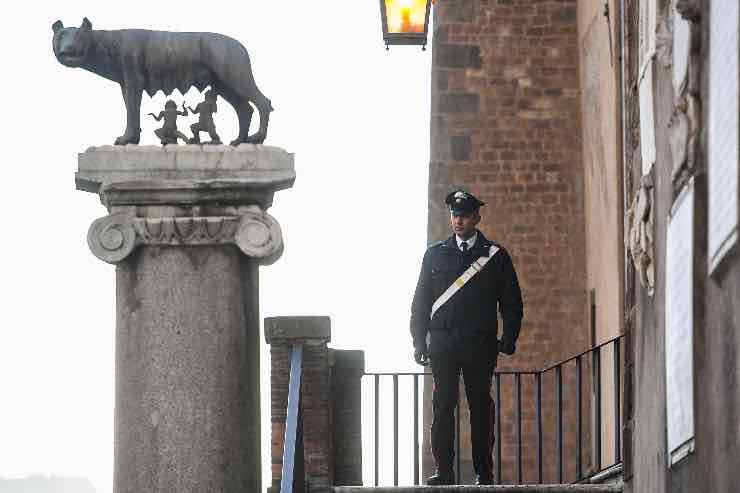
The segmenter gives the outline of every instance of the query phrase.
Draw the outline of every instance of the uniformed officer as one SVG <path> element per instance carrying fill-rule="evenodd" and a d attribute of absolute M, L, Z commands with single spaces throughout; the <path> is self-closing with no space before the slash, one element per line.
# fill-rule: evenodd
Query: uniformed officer
<path fill-rule="evenodd" d="M 477 484 L 491 484 L 493 479 L 492 460 L 494 405 L 489 393 L 498 353 L 513 354 L 523 315 L 523 305 L 516 273 L 508 252 L 500 245 L 487 239 L 476 227 L 481 219 L 478 209 L 485 204 L 464 190 L 456 190 L 446 197 L 445 202 L 449 207 L 453 236 L 429 247 L 424 256 L 421 271 L 414 295 L 410 327 L 414 346 L 414 357 L 418 364 L 431 364 L 434 384 L 433 395 L 433 421 L 431 431 L 432 450 L 438 471 L 427 480 L 429 485 L 455 484 L 453 468 L 454 410 L 458 400 L 459 375 L 462 371 L 470 413 L 472 455 Z M 498 340 L 497 306 L 501 313 L 503 325 L 502 339 Z"/>

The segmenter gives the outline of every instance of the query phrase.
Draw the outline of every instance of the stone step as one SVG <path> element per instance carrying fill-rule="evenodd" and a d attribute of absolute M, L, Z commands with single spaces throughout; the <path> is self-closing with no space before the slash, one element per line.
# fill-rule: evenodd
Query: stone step
<path fill-rule="evenodd" d="M 526 485 L 499 485 L 483 486 L 465 485 L 443 486 L 396 486 L 374 487 L 342 486 L 333 487 L 335 493 L 619 493 L 623 492 L 622 483 L 616 484 L 548 484 Z"/>

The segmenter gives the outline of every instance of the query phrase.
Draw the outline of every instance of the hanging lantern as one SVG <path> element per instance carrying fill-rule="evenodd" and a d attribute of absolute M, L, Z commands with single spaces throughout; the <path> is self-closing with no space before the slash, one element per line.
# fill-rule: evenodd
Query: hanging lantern
<path fill-rule="evenodd" d="M 422 45 L 424 48 L 427 42 L 428 23 L 432 0 L 380 0 L 381 13 L 383 29 L 383 36 L 387 50 L 389 45 Z"/>

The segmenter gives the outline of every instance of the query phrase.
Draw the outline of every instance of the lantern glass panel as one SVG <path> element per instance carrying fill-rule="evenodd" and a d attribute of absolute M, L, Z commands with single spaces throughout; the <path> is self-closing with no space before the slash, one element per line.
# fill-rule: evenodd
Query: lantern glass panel
<path fill-rule="evenodd" d="M 423 34 L 425 30 L 426 12 L 428 0 L 384 0 L 385 4 L 387 21 L 387 33 L 419 33 Z"/>

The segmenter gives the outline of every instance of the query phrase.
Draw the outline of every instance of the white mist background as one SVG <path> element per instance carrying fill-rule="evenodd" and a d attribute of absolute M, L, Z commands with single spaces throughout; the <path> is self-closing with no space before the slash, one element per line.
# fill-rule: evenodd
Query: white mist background
<path fill-rule="evenodd" d="M 277 193 L 270 213 L 282 224 L 286 249 L 278 263 L 260 270 L 261 317 L 285 315 L 330 315 L 332 322 L 332 347 L 365 350 L 367 371 L 415 371 L 408 327 L 409 306 L 426 241 L 431 52 L 415 47 L 394 47 L 387 53 L 382 42 L 378 1 L 245 1 L 237 2 L 18 2 L 8 14 L 0 35 L 4 51 L 0 88 L 3 94 L 2 209 L 4 213 L 0 257 L 0 477 L 20 477 L 35 474 L 90 478 L 100 493 L 112 491 L 115 299 L 114 267 L 95 258 L 87 248 L 86 233 L 93 220 L 107 214 L 96 195 L 75 191 L 74 180 L 78 153 L 91 146 L 111 144 L 124 130 L 125 114 L 119 86 L 81 69 L 71 69 L 58 64 L 53 54 L 51 24 L 59 18 L 67 26 L 78 26 L 86 15 L 96 29 L 139 28 L 223 33 L 239 40 L 248 48 L 257 84 L 273 103 L 267 143 L 295 153 L 296 182 L 294 188 Z M 269 360 L 266 345 L 262 357 L 263 487 L 269 486 Z M 142 107 L 142 144 L 158 144 L 152 130 L 159 125 L 145 113 L 161 111 L 167 98 L 160 92 L 151 99 L 145 95 Z M 226 102 L 220 99 L 216 123 L 223 141 L 228 142 L 236 136 L 236 116 Z M 383 476 L 392 475 L 390 434 L 381 440 Z M 366 482 L 372 480 L 372 441 L 364 442 Z M 192 89 L 186 101 L 193 108 L 202 98 Z M 404 464 L 408 464 L 411 449 L 407 441 L 401 444 Z M 181 130 L 188 132 L 193 116 L 179 120 Z M 407 429 L 411 414 L 402 410 L 401 427 Z M 387 412 L 383 415 L 384 434 L 392 429 Z M 409 401 L 411 393 L 402 389 L 402 400 Z M 183 97 L 177 92 L 170 97 L 179 104 Z M 384 383 L 384 407 L 390 403 Z"/>

